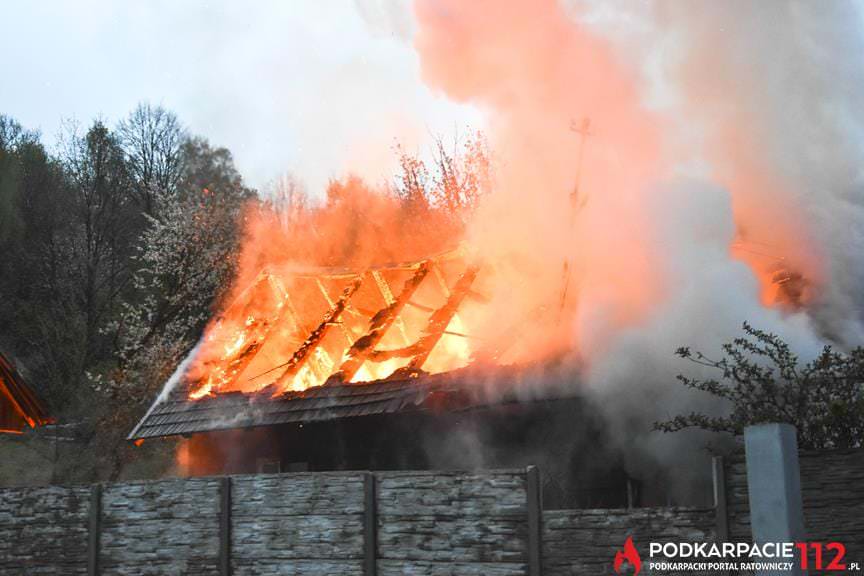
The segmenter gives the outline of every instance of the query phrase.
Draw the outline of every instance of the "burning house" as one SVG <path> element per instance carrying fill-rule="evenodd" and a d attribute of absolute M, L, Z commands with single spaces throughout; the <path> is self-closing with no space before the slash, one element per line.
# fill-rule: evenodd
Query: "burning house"
<path fill-rule="evenodd" d="M 23 377 L 9 358 L 0 351 L 0 433 L 22 434 L 27 428 L 33 428 L 53 422 L 42 402 L 25 381 Z"/>
<path fill-rule="evenodd" d="M 472 263 L 462 248 L 432 258 L 359 271 L 343 269 L 264 269 L 210 325 L 202 339 L 128 438 L 137 442 L 167 436 L 183 436 L 177 459 L 188 474 L 357 469 L 421 469 L 540 465 L 545 472 L 546 501 L 551 505 L 622 505 L 637 498 L 634 481 L 627 478 L 603 445 L 603 426 L 580 398 L 572 370 L 564 370 L 553 357 L 541 363 L 522 364 L 512 361 L 523 332 L 517 325 L 494 339 L 480 339 L 471 332 L 487 301 L 485 278 L 489 270 Z"/>

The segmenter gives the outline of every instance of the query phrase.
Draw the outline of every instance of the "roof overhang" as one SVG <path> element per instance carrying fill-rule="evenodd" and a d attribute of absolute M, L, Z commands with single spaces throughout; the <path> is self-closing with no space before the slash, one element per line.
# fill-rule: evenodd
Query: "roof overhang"
<path fill-rule="evenodd" d="M 0 433 L 22 433 L 27 427 L 32 428 L 53 422 L 42 402 L 33 390 L 29 387 L 20 373 L 12 362 L 0 352 Z"/>
<path fill-rule="evenodd" d="M 464 369 L 433 375 L 419 373 L 407 378 L 403 377 L 356 384 L 329 384 L 273 397 L 266 393 L 246 394 L 237 392 L 190 400 L 186 389 L 181 385 L 152 407 L 128 438 L 133 440 L 225 430 L 297 423 L 323 422 L 341 419 L 416 411 L 435 412 L 464 410 L 516 402 L 578 396 L 578 383 L 557 374 L 551 375 L 548 368 L 472 366 Z"/>

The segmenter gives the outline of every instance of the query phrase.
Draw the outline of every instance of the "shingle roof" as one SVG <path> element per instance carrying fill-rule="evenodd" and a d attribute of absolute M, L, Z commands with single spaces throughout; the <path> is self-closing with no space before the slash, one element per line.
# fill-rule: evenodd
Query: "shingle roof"
<path fill-rule="evenodd" d="M 266 268 L 208 328 L 201 345 L 191 352 L 178 378 L 179 382 L 166 396 L 164 392 L 129 436 L 130 440 L 227 429 L 316 421 L 391 413 L 434 406 L 483 405 L 502 400 L 501 389 L 489 396 L 487 368 L 482 374 L 469 367 L 432 375 L 426 374 L 443 368 L 425 366 L 440 342 L 473 336 L 449 330 L 452 320 L 470 304 L 483 306 L 486 297 L 473 289 L 481 268 L 467 262 L 462 248 L 426 260 L 357 271 L 322 269 L 286 273 Z M 499 387 L 512 393 L 519 374 L 505 369 L 504 377 L 497 380 Z M 401 367 L 384 379 L 362 382 L 387 373 L 374 368 L 392 362 Z M 300 384 L 307 388 L 303 392 L 289 391 Z M 359 370 L 373 367 L 358 379 Z"/>
<path fill-rule="evenodd" d="M 448 373 L 353 384 L 329 384 L 273 397 L 271 389 L 249 394 L 237 392 L 225 393 L 196 400 L 189 399 L 187 387 L 181 384 L 162 401 L 155 404 L 128 437 L 133 440 L 227 429 L 266 426 L 296 422 L 312 422 L 416 410 L 429 409 L 432 398 L 440 398 L 450 405 L 464 408 L 506 401 L 513 396 L 501 387 L 494 395 L 487 394 L 489 390 L 479 385 L 471 370 L 467 369 Z M 515 378 L 509 388 L 515 387 Z"/>

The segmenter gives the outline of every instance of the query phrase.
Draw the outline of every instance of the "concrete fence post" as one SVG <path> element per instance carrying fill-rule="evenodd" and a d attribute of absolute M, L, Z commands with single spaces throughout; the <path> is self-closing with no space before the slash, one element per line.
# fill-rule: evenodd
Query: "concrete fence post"
<path fill-rule="evenodd" d="M 219 516 L 219 572 L 220 576 L 231 576 L 232 572 L 231 565 L 231 532 L 232 482 L 230 476 L 225 476 L 220 479 L 219 490 L 220 503 Z"/>
<path fill-rule="evenodd" d="M 101 540 L 102 506 L 102 484 L 95 484 L 91 486 L 89 504 L 88 531 L 87 572 L 88 576 L 98 576 L 100 572 L 99 560 Z"/>
<path fill-rule="evenodd" d="M 716 522 L 715 526 L 716 534 L 716 540 L 719 542 L 725 542 L 729 540 L 728 508 L 727 499 L 727 492 L 725 480 L 725 464 L 723 456 L 715 456 L 712 461 L 714 498 L 714 502 Z"/>
<path fill-rule="evenodd" d="M 528 576 L 541 576 L 542 572 L 542 489 L 539 471 L 536 466 L 527 466 L 526 471 L 526 480 L 528 523 Z"/>
<path fill-rule="evenodd" d="M 364 568 L 363 572 L 365 576 L 375 576 L 377 572 L 377 517 L 376 478 L 373 472 L 365 472 L 364 477 L 364 528 L 363 532 L 364 536 Z"/>
<path fill-rule="evenodd" d="M 796 434 L 796 430 L 792 425 L 771 423 L 750 426 L 745 429 L 745 442 L 750 514 L 752 534 L 755 543 L 803 542 L 805 538 L 804 524 Z M 782 571 L 783 576 L 793 576 L 805 574 L 797 560 L 792 571 Z M 781 571 L 768 571 L 759 573 L 767 576 L 780 575 Z"/>

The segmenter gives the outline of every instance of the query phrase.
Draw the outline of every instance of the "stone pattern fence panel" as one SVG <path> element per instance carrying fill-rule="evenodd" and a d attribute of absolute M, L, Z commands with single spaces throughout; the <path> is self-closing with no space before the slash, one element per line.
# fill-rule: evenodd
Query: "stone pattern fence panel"
<path fill-rule="evenodd" d="M 53 486 L 34 488 L 20 488 L 0 490 L 0 574 L 7 576 L 83 576 L 88 574 L 88 551 L 90 487 L 65 488 Z"/>
<path fill-rule="evenodd" d="M 655 508 L 572 510 L 545 511 L 543 515 L 543 576 L 614 575 L 613 562 L 617 551 L 622 550 L 627 537 L 632 537 L 644 563 L 648 558 L 648 542 L 713 542 L 715 535 L 715 513 L 713 508 L 668 507 L 670 508 Z"/>
<path fill-rule="evenodd" d="M 864 562 L 864 449 L 844 449 L 845 450 L 799 451 L 799 458 L 805 529 L 808 541 L 819 542 L 841 541 L 847 548 L 846 561 Z M 751 541 L 748 493 L 745 456 L 741 453 L 724 459 L 729 538 L 734 541 Z"/>
<path fill-rule="evenodd" d="M 133 576 L 197 576 L 366 575 L 471 576 L 608 575 L 615 553 L 630 534 L 644 553 L 647 542 L 662 540 L 700 540 L 711 537 L 713 510 L 672 508 L 658 509 L 542 511 L 537 469 L 461 472 L 338 472 L 219 477 L 132 482 L 104 485 L 0 490 L 0 574 L 15 576 Z"/>

